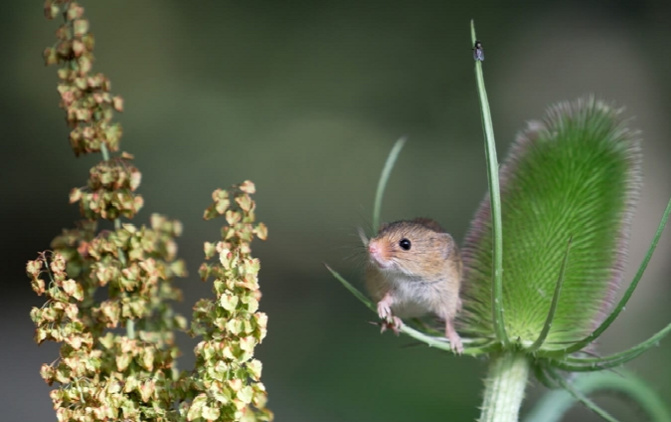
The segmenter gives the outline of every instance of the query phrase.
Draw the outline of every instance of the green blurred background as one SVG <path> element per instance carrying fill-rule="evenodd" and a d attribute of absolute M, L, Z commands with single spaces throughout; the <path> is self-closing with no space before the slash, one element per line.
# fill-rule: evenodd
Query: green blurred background
<path fill-rule="evenodd" d="M 671 192 L 669 133 L 671 102 L 671 4 L 664 0 L 646 1 L 388 1 L 384 2 L 230 1 L 120 1 L 84 3 L 97 41 L 95 69 L 111 77 L 114 92 L 125 98 L 123 150 L 133 153 L 143 176 L 145 207 L 134 223 L 145 223 L 152 211 L 182 220 L 186 231 L 179 244 L 192 276 L 179 282 L 186 295 L 180 311 L 188 315 L 194 301 L 209 294 L 211 286 L 198 281 L 196 271 L 202 259 L 202 241 L 217 239 L 219 223 L 201 221 L 212 190 L 251 178 L 257 185 L 258 217 L 270 227 L 269 241 L 253 245 L 262 262 L 262 309 L 269 314 L 269 336 L 257 350 L 264 365 L 263 377 L 277 421 L 471 421 L 477 417 L 486 362 L 414 346 L 408 338 L 381 335 L 367 322 L 376 318 L 324 271 L 323 261 L 359 283 L 363 254 L 355 227 L 370 225 L 374 189 L 387 152 L 400 135 L 410 138 L 390 181 L 382 213 L 385 221 L 425 215 L 437 219 L 460 240 L 486 188 L 486 172 L 470 45 L 469 20 L 474 17 L 486 52 L 485 74 L 501 156 L 526 120 L 540 117 L 549 103 L 591 93 L 626 106 L 643 138 L 645 186 L 635 218 L 627 280 L 631 279 Z M 79 216 L 66 200 L 70 188 L 85 184 L 89 168 L 99 157 L 75 158 L 69 149 L 63 111 L 58 109 L 55 68 L 44 68 L 40 52 L 53 42 L 57 23 L 44 20 L 40 1 L 6 2 L 0 17 L 4 58 L 0 76 L 4 159 L 1 171 L 3 284 L 0 311 L 0 407 L 5 421 L 55 420 L 46 386 L 38 375 L 40 365 L 58 357 L 55 345 L 34 345 L 29 310 L 42 302 L 31 292 L 23 265 Z M 618 351 L 639 342 L 670 322 L 671 237 L 667 230 L 648 272 L 623 316 L 601 340 L 602 353 Z M 671 338 L 629 365 L 671 403 Z M 639 420 L 640 414 L 612 398 L 597 400 L 625 420 Z M 193 340 L 182 335 L 182 368 L 191 368 Z M 565 420 L 588 421 L 599 420 L 584 409 L 575 409 Z M 531 383 L 525 407 L 531 406 L 544 388 Z"/>

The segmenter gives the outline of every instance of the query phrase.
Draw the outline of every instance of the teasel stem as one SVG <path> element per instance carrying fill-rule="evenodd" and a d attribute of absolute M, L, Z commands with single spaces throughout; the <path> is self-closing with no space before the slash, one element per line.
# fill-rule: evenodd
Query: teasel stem
<path fill-rule="evenodd" d="M 530 369 L 530 362 L 528 357 L 523 353 L 511 351 L 506 351 L 501 354 L 491 358 L 487 377 L 485 381 L 484 398 L 479 422 L 518 422 L 519 411 L 523 400 Z"/>

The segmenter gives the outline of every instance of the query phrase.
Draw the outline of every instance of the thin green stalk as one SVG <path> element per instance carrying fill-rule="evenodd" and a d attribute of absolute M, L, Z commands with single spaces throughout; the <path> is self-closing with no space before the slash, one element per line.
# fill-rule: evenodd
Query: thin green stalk
<path fill-rule="evenodd" d="M 428 345 L 428 346 L 454 353 L 449 342 L 443 337 L 435 337 L 428 335 L 405 324 L 401 326 L 400 332 Z M 463 355 L 469 355 L 478 356 L 489 352 L 493 349 L 495 345 L 486 342 L 484 343 L 477 343 L 470 339 L 463 339 L 464 346 Z"/>
<path fill-rule="evenodd" d="M 324 264 L 328 271 L 348 290 L 360 301 L 365 305 L 372 311 L 377 312 L 375 304 L 374 304 L 362 293 L 337 272 L 328 265 Z"/>
<path fill-rule="evenodd" d="M 566 391 L 577 400 L 584 404 L 588 408 L 600 416 L 600 417 L 609 422 L 620 422 L 583 394 L 583 392 L 573 386 L 572 383 L 567 382 L 563 377 L 552 370 L 548 368 L 548 374 Z"/>
<path fill-rule="evenodd" d="M 492 357 L 490 361 L 488 374 L 485 383 L 484 399 L 479 422 L 514 422 L 518 421 L 519 410 L 524 397 L 525 388 L 528 381 L 530 366 L 529 358 L 522 353 L 507 351 L 500 355 Z"/>
<path fill-rule="evenodd" d="M 544 369 L 544 366 L 541 364 L 534 364 L 533 369 L 535 378 L 543 385 L 549 389 L 554 389 L 557 387 L 556 383 L 550 378 Z"/>
<path fill-rule="evenodd" d="M 553 319 L 555 314 L 564 280 L 565 271 L 571 246 L 572 242 L 572 236 L 568 242 L 564 257 L 561 265 L 557 283 L 553 296 L 550 308 L 543 328 L 538 338 L 527 350 L 527 352 L 533 352 L 538 350 L 543 345 L 552 326 Z"/>
<path fill-rule="evenodd" d="M 406 142 L 406 138 L 403 137 L 397 140 L 389 154 L 379 180 L 375 197 L 373 216 L 373 230 L 376 231 L 379 229 L 380 225 L 381 206 L 387 182 L 390 176 L 392 170 L 400 152 Z"/>
<path fill-rule="evenodd" d="M 484 134 L 489 188 L 493 238 L 493 264 L 492 297 L 493 322 L 497 340 L 505 346 L 509 344 L 509 340 L 506 334 L 504 320 L 502 276 L 503 268 L 503 250 L 501 204 L 499 181 L 499 171 L 493 127 L 484 81 L 481 60 L 475 60 L 475 72 L 478 90 Z M 471 26 L 472 46 L 476 43 L 477 39 L 473 20 L 471 20 Z"/>
<path fill-rule="evenodd" d="M 600 372 L 592 374 L 579 376 L 573 383 L 573 388 L 584 395 L 588 395 L 599 391 L 623 394 L 637 404 L 649 417 L 651 422 L 671 422 L 671 413 L 655 390 L 649 387 L 644 381 L 630 373 L 618 374 L 611 372 Z M 578 401 L 570 392 L 561 389 L 557 389 L 550 392 L 537 402 L 534 408 L 525 418 L 525 422 L 559 422 L 567 411 Z"/>
<path fill-rule="evenodd" d="M 108 150 L 106 145 L 103 141 L 101 144 L 101 153 L 103 157 L 103 160 L 108 161 L 110 158 L 109 150 Z"/>
<path fill-rule="evenodd" d="M 623 364 L 635 358 L 657 344 L 664 337 L 671 332 L 671 324 L 668 325 L 645 341 L 627 350 L 604 357 L 586 358 L 569 356 L 563 361 L 554 361 L 553 366 L 563 370 L 574 371 L 596 371 L 615 367 Z"/>
<path fill-rule="evenodd" d="M 126 331 L 128 339 L 135 339 L 136 334 L 135 331 L 135 321 L 131 319 L 126 321 Z M 101 153 L 104 161 L 108 161 L 110 158 L 110 154 L 106 145 L 103 141 L 101 144 Z M 118 254 L 119 260 L 123 266 L 126 266 L 127 261 L 123 251 L 119 246 L 118 250 Z M 119 230 L 121 227 L 121 222 L 120 218 L 114 219 L 114 224 L 115 230 Z"/>

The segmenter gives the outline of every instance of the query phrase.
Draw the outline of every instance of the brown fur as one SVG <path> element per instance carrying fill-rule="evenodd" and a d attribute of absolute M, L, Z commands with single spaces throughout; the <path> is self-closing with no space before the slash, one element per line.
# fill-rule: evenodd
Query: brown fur
<path fill-rule="evenodd" d="M 459 250 L 452 237 L 442 229 L 438 223 L 431 219 L 419 218 L 414 220 L 393 222 L 382 226 L 378 235 L 368 242 L 369 263 L 366 268 L 366 286 L 371 296 L 378 304 L 378 311 L 381 318 L 389 320 L 395 317 L 418 317 L 428 313 L 435 314 L 446 321 L 446 336 L 450 339 L 453 349 L 459 352 L 463 349 L 458 335 L 453 326 L 454 317 L 461 308 L 461 302 L 459 296 L 463 267 Z M 402 239 L 410 240 L 410 250 L 404 250 L 400 245 Z M 401 323 L 394 320 L 395 325 Z"/>

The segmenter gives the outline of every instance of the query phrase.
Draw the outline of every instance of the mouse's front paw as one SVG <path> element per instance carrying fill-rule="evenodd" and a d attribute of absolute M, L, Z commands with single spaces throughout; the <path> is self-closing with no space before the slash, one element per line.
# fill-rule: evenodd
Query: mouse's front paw
<path fill-rule="evenodd" d="M 388 320 L 392 318 L 391 303 L 390 304 L 391 300 L 387 300 L 387 295 L 384 299 L 377 303 L 377 310 L 379 318 L 383 320 Z"/>
<path fill-rule="evenodd" d="M 382 320 L 381 328 L 381 332 L 384 332 L 388 328 L 398 335 L 403 324 L 400 318 L 394 316 L 391 309 L 391 305 L 393 304 L 393 298 L 388 292 L 377 304 L 377 310 L 379 318 Z"/>
<path fill-rule="evenodd" d="M 398 317 L 392 316 L 383 320 L 381 323 L 381 333 L 384 333 L 387 329 L 391 329 L 396 335 L 399 335 L 401 328 L 403 324 L 402 320 Z"/>

